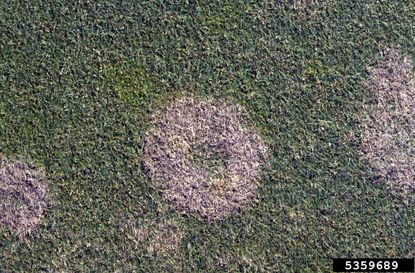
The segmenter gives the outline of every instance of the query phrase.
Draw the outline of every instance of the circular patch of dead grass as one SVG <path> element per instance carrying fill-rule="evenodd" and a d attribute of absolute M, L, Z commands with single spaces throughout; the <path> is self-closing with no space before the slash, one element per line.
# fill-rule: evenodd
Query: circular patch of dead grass
<path fill-rule="evenodd" d="M 25 163 L 20 161 L 9 161 L 0 156 L 0 227 L 8 228 L 15 231 L 17 235 L 21 238 L 33 231 L 40 222 L 41 216 L 47 205 L 47 186 L 44 180 L 44 174 Z"/>
<path fill-rule="evenodd" d="M 415 193 L 415 89 L 412 81 L 413 71 L 413 65 L 411 60 L 408 56 L 402 55 L 397 49 L 387 49 L 381 52 L 381 57 L 375 66 L 369 69 L 370 77 L 366 83 L 366 87 L 374 94 L 374 101 L 368 105 L 365 110 L 366 114 L 363 120 L 362 125 L 363 157 L 369 164 L 374 173 L 378 177 L 377 181 L 385 183 L 392 192 L 401 195 L 407 196 L 407 193 Z"/>
<path fill-rule="evenodd" d="M 185 213 L 193 213 L 209 220 L 221 219 L 244 208 L 248 203 L 255 196 L 261 172 L 261 167 L 268 161 L 266 147 L 260 137 L 249 128 L 239 107 L 230 103 L 222 102 L 203 101 L 195 98 L 184 98 L 174 100 L 171 104 L 157 111 L 151 116 L 150 121 L 152 128 L 147 134 L 144 141 L 143 164 L 147 175 L 152 182 L 163 190 L 163 199 L 173 203 L 178 210 Z"/>

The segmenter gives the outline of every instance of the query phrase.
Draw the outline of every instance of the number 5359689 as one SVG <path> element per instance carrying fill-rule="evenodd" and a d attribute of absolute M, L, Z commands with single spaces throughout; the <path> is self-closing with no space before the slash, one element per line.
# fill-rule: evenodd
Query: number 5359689
<path fill-rule="evenodd" d="M 364 261 L 360 260 L 362 261 L 346 261 L 345 264 L 345 269 L 348 271 L 370 270 L 375 270 L 386 271 L 390 270 L 392 271 L 397 269 L 399 265 L 397 261 Z"/>

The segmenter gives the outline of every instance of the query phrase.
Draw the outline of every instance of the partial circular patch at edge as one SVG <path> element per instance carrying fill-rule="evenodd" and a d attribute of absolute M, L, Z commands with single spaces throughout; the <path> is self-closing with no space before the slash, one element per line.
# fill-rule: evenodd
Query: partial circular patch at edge
<path fill-rule="evenodd" d="M 413 64 L 411 59 L 396 49 L 385 49 L 381 53 L 378 61 L 375 66 L 369 68 L 369 79 L 365 82 L 365 86 L 373 95 L 374 101 L 367 105 L 364 112 L 365 115 L 361 122 L 362 130 L 362 158 L 367 161 L 374 174 L 377 178 L 377 182 L 384 183 L 393 194 L 408 197 L 415 192 L 415 146 L 414 142 L 415 136 L 415 88 L 413 82 Z"/>
<path fill-rule="evenodd" d="M 45 179 L 44 174 L 40 171 L 22 161 L 10 161 L 0 155 L 0 227 L 12 230 L 21 238 L 33 232 L 40 223 L 43 212 L 48 206 L 48 188 Z"/>

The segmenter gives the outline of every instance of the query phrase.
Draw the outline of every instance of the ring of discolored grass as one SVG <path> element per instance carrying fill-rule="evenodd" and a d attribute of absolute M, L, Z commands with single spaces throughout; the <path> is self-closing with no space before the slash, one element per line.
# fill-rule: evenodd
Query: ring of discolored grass
<path fill-rule="evenodd" d="M 0 227 L 8 228 L 14 231 L 21 238 L 32 232 L 37 227 L 41 220 L 41 216 L 48 204 L 48 190 L 42 173 L 23 162 L 19 161 L 9 161 L 0 156 Z"/>
<path fill-rule="evenodd" d="M 144 145 L 143 162 L 146 173 L 152 182 L 163 190 L 163 199 L 173 203 L 180 212 L 196 214 L 206 219 L 211 220 L 221 219 L 241 210 L 252 200 L 256 193 L 261 173 L 261 167 L 268 161 L 266 147 L 260 137 L 249 128 L 239 107 L 230 103 L 221 102 L 203 101 L 193 98 L 175 99 L 169 106 L 158 111 L 151 116 L 150 121 L 152 128 L 147 134 Z"/>
<path fill-rule="evenodd" d="M 390 190 L 394 193 L 404 196 L 415 192 L 415 99 L 415 88 L 412 81 L 413 73 L 413 65 L 411 59 L 395 49 L 387 49 L 381 52 L 381 57 L 375 66 L 370 69 L 370 77 L 366 84 L 367 88 L 374 94 L 374 101 L 366 107 L 366 116 L 362 123 L 363 125 L 363 156 L 368 162 L 379 182 L 385 183 Z"/>

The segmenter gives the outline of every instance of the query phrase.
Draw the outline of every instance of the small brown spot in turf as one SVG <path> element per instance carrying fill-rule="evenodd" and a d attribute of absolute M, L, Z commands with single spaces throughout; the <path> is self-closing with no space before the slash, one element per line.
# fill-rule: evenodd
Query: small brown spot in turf
<path fill-rule="evenodd" d="M 154 113 L 150 120 L 152 128 L 146 136 L 144 143 L 143 163 L 146 173 L 151 181 L 163 190 L 163 198 L 173 203 L 178 210 L 185 213 L 193 213 L 209 220 L 221 219 L 244 208 L 255 196 L 261 172 L 261 168 L 268 160 L 266 147 L 259 136 L 249 128 L 238 106 L 224 102 L 201 101 L 195 98 L 182 98 L 174 101 L 168 106 Z"/>
<path fill-rule="evenodd" d="M 307 18 L 311 18 L 315 16 L 315 7 L 317 4 L 317 0 L 294 0 L 294 6 L 295 14 L 296 18 L 301 19 Z"/>
<path fill-rule="evenodd" d="M 8 228 L 15 231 L 17 235 L 21 238 L 30 233 L 35 229 L 40 222 L 42 213 L 47 208 L 47 187 L 42 173 L 36 170 L 24 162 L 16 161 L 9 161 L 0 155 L 0 227 Z"/>
<path fill-rule="evenodd" d="M 171 254 L 179 249 L 184 236 L 184 232 L 179 229 L 173 222 L 165 220 L 160 220 L 160 222 L 153 223 L 155 222 L 145 224 L 139 227 L 133 227 L 133 232 L 136 243 L 141 243 L 145 245 L 148 253 L 151 255 Z"/>

